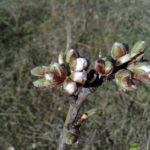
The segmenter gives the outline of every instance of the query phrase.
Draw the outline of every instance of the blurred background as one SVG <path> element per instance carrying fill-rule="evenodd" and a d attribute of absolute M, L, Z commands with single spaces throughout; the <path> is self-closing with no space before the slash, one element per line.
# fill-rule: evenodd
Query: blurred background
<path fill-rule="evenodd" d="M 80 53 L 89 56 L 91 62 L 97 59 L 100 50 L 103 56 L 110 55 L 111 46 L 115 41 L 128 43 L 131 48 L 136 41 L 143 40 L 147 41 L 147 50 L 144 58 L 150 59 L 150 0 L 0 0 L 0 150 L 11 150 L 30 150 L 34 149 L 39 150 L 56 150 L 58 140 L 68 108 L 68 103 L 62 90 L 58 89 L 43 90 L 34 88 L 32 83 L 36 78 L 30 75 L 30 70 L 36 66 L 45 65 L 57 60 L 57 56 L 60 50 L 64 50 L 68 47 L 67 43 L 69 42 L 72 48 L 78 49 Z M 97 106 L 105 109 L 105 111 L 87 120 L 81 128 L 81 135 L 78 144 L 67 148 L 71 150 L 128 150 L 130 144 L 135 143 L 139 143 L 139 150 L 150 150 L 150 85 L 146 85 L 138 84 L 138 88 L 133 92 L 123 92 L 112 82 L 108 82 L 99 87 L 96 92 L 90 96 L 84 106 L 82 112 Z"/>

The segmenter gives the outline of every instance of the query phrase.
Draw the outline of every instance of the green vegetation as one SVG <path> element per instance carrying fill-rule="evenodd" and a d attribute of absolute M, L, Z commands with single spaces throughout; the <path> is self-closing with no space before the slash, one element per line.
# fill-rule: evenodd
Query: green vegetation
<path fill-rule="evenodd" d="M 66 42 L 68 37 L 72 38 L 71 47 L 79 49 L 80 53 L 89 56 L 91 60 L 96 60 L 100 51 L 104 55 L 110 54 L 110 48 L 115 41 L 127 43 L 131 46 L 137 41 L 142 40 L 147 42 L 146 58 L 150 58 L 150 37 L 150 18 L 150 1 L 148 0 L 56 0 L 0 0 L 0 149 L 7 150 L 7 146 L 14 146 L 16 150 L 30 150 L 34 149 L 41 150 L 55 150 L 67 111 L 68 105 L 66 98 L 59 89 L 43 90 L 34 88 L 32 83 L 33 78 L 30 74 L 30 70 L 36 66 L 47 65 L 51 62 L 55 61 L 56 57 L 60 51 L 66 49 Z M 150 137 L 150 102 L 149 95 L 150 85 L 144 85 L 138 86 L 137 90 L 133 92 L 122 92 L 118 87 L 109 82 L 102 85 L 94 94 L 89 97 L 87 102 L 84 106 L 84 112 L 96 105 L 105 110 L 104 112 L 87 120 L 86 124 L 82 127 L 83 129 L 78 143 L 69 150 L 74 150 L 78 149 L 85 150 L 126 150 L 135 148 L 131 145 L 138 142 L 137 150 L 148 150 Z"/>

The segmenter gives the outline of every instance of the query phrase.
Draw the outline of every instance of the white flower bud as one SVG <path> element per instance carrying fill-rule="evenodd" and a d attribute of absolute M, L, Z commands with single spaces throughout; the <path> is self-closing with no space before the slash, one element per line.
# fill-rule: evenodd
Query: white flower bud
<path fill-rule="evenodd" d="M 84 84 L 87 79 L 87 72 L 85 71 L 81 72 L 73 72 L 71 75 L 71 79 L 76 82 L 80 84 Z"/>
<path fill-rule="evenodd" d="M 66 92 L 71 95 L 77 90 L 77 84 L 73 81 L 68 78 L 64 81 L 63 87 Z"/>
<path fill-rule="evenodd" d="M 87 69 L 88 67 L 88 62 L 86 58 L 82 57 L 78 58 L 71 64 L 71 66 L 72 71 L 82 71 Z"/>
<path fill-rule="evenodd" d="M 52 81 L 54 78 L 54 74 L 52 73 L 47 73 L 44 75 L 46 80 L 48 80 Z"/>

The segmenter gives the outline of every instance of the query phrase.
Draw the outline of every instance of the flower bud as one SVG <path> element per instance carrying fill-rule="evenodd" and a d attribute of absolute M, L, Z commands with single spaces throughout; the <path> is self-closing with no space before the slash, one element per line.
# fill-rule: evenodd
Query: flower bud
<path fill-rule="evenodd" d="M 118 86 L 119 86 L 125 91 L 130 91 L 135 89 L 136 88 L 132 81 L 132 76 L 130 71 L 123 69 L 121 70 L 119 70 L 115 75 L 115 80 Z"/>
<path fill-rule="evenodd" d="M 46 73 L 44 76 L 46 80 L 52 81 L 54 78 L 54 74 L 52 73 Z"/>
<path fill-rule="evenodd" d="M 100 60 L 97 60 L 95 64 L 95 68 L 98 73 L 102 75 L 110 75 L 108 74 L 112 73 L 114 67 L 113 66 L 112 62 L 106 60 L 106 61 L 102 59 L 98 59 Z"/>
<path fill-rule="evenodd" d="M 75 93 L 77 89 L 77 84 L 69 78 L 66 78 L 63 84 L 63 89 L 64 87 L 65 92 L 71 95 Z"/>
<path fill-rule="evenodd" d="M 145 48 L 145 41 L 140 41 L 136 43 L 131 50 L 131 52 L 130 52 L 132 57 L 134 57 L 144 52 Z"/>
<path fill-rule="evenodd" d="M 73 81 L 79 83 L 80 84 L 84 84 L 87 79 L 87 72 L 85 71 L 81 72 L 73 72 L 70 77 Z"/>
<path fill-rule="evenodd" d="M 51 64 L 50 67 L 50 72 L 54 74 L 54 76 L 56 76 L 60 78 L 65 78 L 67 76 L 67 72 L 66 68 L 57 63 L 53 63 L 55 64 Z"/>
<path fill-rule="evenodd" d="M 69 145 L 71 145 L 77 142 L 78 136 L 76 133 L 68 132 L 65 139 L 65 143 Z"/>
<path fill-rule="evenodd" d="M 68 51 L 67 50 L 66 57 L 66 62 L 69 63 L 70 63 L 79 57 L 79 52 L 77 50 L 71 49 Z"/>
<path fill-rule="evenodd" d="M 138 62 L 136 63 L 130 64 L 127 69 L 131 71 L 132 73 L 133 71 L 133 76 L 135 80 L 142 81 L 140 82 L 150 83 L 150 64 L 147 62 Z"/>
<path fill-rule="evenodd" d="M 58 57 L 58 63 L 61 65 L 65 64 L 65 55 L 63 51 L 61 51 Z"/>
<path fill-rule="evenodd" d="M 45 66 L 38 66 L 40 67 L 36 67 L 31 70 L 31 74 L 35 76 L 42 77 L 46 74 L 45 73 L 49 71 L 49 68 Z"/>
<path fill-rule="evenodd" d="M 123 43 L 115 42 L 112 47 L 111 54 L 112 58 L 115 60 L 125 55 L 125 53 L 126 55 L 128 51 L 126 47 Z"/>
<path fill-rule="evenodd" d="M 78 57 L 80 58 L 75 59 L 70 65 L 72 71 L 74 71 L 79 72 L 87 69 L 89 65 L 89 63 L 87 59 L 88 58 L 82 57 Z"/>

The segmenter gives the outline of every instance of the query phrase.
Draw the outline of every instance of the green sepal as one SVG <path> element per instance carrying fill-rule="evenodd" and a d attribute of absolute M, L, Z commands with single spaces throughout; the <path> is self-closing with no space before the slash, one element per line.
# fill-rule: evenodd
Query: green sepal
<path fill-rule="evenodd" d="M 132 57 L 134 57 L 144 52 L 146 45 L 145 46 L 145 41 L 139 41 L 132 47 L 134 48 L 132 48 L 130 53 Z"/>
<path fill-rule="evenodd" d="M 51 86 L 51 82 L 45 79 L 39 79 L 35 81 L 34 80 L 33 84 L 35 87 L 42 88 L 46 88 Z"/>
<path fill-rule="evenodd" d="M 42 77 L 46 74 L 44 73 L 47 73 L 49 70 L 50 69 L 46 66 L 40 66 L 36 67 L 31 70 L 31 74 L 35 76 Z"/>
<path fill-rule="evenodd" d="M 61 51 L 58 56 L 58 63 L 61 65 L 65 64 L 65 55 L 64 51 Z"/>

